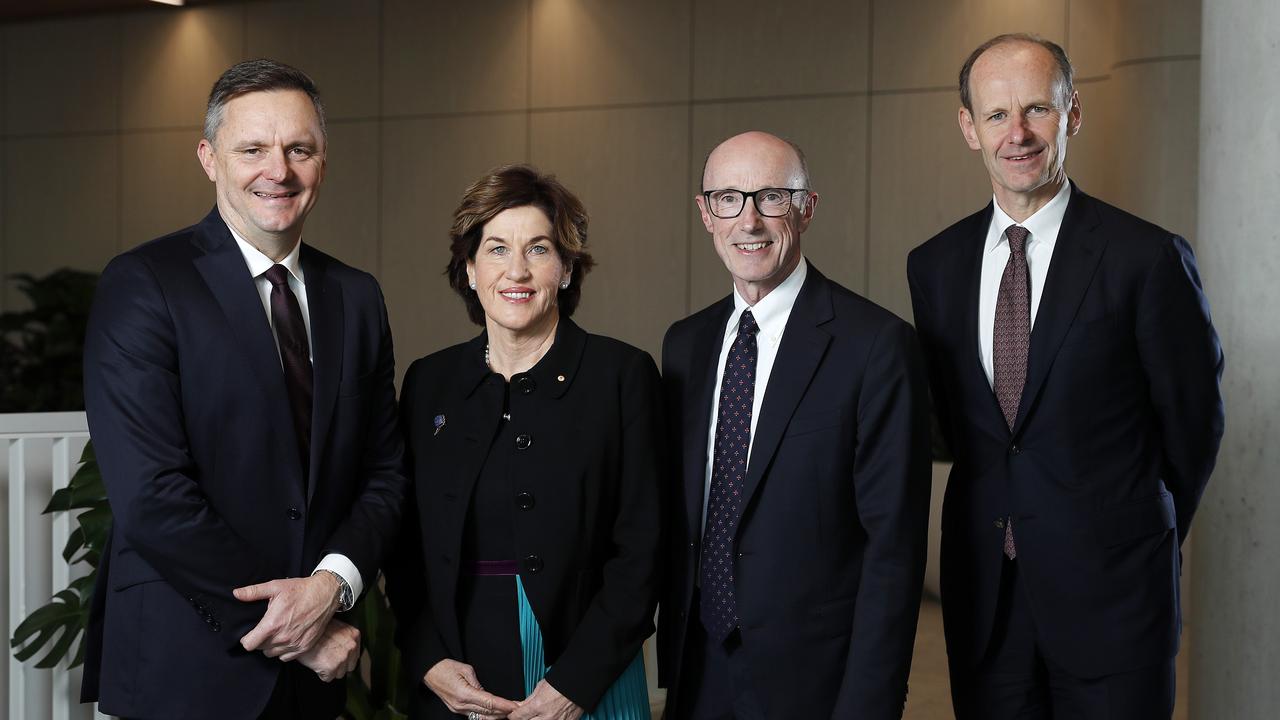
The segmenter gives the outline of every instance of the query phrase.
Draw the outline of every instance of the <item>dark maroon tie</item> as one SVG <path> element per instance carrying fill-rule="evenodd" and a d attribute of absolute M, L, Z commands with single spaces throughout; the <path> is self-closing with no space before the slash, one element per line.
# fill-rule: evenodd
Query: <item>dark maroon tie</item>
<path fill-rule="evenodd" d="M 750 442 L 756 367 L 758 326 L 750 310 L 745 310 L 740 319 L 738 333 L 727 356 L 720 391 L 713 453 L 712 475 L 707 508 L 706 527 L 702 538 L 700 618 L 710 638 L 723 642 L 738 624 L 735 590 L 733 552 L 735 531 L 741 517 L 744 481 Z"/>
<path fill-rule="evenodd" d="M 277 264 L 266 271 L 265 276 L 272 284 L 270 299 L 271 317 L 282 361 L 291 413 L 297 437 L 305 477 L 309 464 L 309 454 L 312 407 L 313 373 L 309 349 L 309 343 L 300 306 L 288 283 L 289 272 L 283 265 Z"/>
<path fill-rule="evenodd" d="M 1015 423 L 1026 379 L 1031 329 L 1029 271 L 1026 258 L 1026 245 L 1030 231 L 1018 225 L 1011 225 L 1004 231 L 1011 251 L 1000 282 L 996 307 L 993 340 L 994 391 L 1008 426 L 1011 430 Z M 1004 552 L 1011 559 L 1016 558 L 1011 519 L 1005 523 Z"/>

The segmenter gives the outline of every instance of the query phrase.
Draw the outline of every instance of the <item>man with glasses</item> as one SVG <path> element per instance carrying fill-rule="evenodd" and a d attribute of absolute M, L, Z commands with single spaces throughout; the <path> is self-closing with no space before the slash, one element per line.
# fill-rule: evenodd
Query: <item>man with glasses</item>
<path fill-rule="evenodd" d="M 660 620 L 661 683 L 669 688 L 667 719 L 902 717 L 924 570 L 929 492 L 929 439 L 925 375 L 912 328 L 892 314 L 824 277 L 802 254 L 800 238 L 813 218 L 819 196 L 811 190 L 804 155 L 796 145 L 762 132 L 748 132 L 723 141 L 707 158 L 696 205 L 734 284 L 729 296 L 670 327 L 663 345 L 663 371 L 676 466 L 670 491 L 670 574 Z"/>

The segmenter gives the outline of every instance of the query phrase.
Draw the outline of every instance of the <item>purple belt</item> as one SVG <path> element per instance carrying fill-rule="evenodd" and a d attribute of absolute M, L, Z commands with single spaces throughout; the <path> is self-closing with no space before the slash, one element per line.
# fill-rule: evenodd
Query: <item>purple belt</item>
<path fill-rule="evenodd" d="M 479 560 L 467 563 L 464 567 L 469 574 L 477 576 L 508 576 L 517 575 L 519 570 L 518 562 L 514 560 Z"/>

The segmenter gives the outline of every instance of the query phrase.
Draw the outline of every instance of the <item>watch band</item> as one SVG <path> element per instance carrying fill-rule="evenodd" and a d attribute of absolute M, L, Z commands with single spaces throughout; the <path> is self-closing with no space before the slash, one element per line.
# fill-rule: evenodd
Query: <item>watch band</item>
<path fill-rule="evenodd" d="M 316 569 L 313 575 L 323 572 L 331 575 L 336 578 L 339 584 L 339 588 L 336 597 L 338 604 L 338 611 L 343 612 L 350 610 L 354 605 L 353 591 L 347 581 L 338 573 L 332 570 L 326 568 Z"/>

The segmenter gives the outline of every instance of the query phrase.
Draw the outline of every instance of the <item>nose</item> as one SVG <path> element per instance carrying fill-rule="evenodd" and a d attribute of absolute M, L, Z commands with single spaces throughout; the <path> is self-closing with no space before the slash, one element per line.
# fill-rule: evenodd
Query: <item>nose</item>
<path fill-rule="evenodd" d="M 264 176 L 271 181 L 277 183 L 282 183 L 289 175 L 290 171 L 288 163 L 283 149 L 277 148 L 269 152 L 267 161 L 264 171 Z"/>
<path fill-rule="evenodd" d="M 506 275 L 510 280 L 517 281 L 523 280 L 529 276 L 529 265 L 528 260 L 524 253 L 515 252 L 517 253 L 510 253 L 510 260 L 507 264 Z"/>
<path fill-rule="evenodd" d="M 1018 145 L 1025 144 L 1030 134 L 1028 119 L 1022 114 L 1015 114 L 1011 120 L 1009 139 L 1011 143 Z"/>
<path fill-rule="evenodd" d="M 760 224 L 762 216 L 759 213 L 756 206 L 756 199 L 753 195 L 744 205 L 739 217 L 739 224 L 744 231 L 751 232 Z"/>

